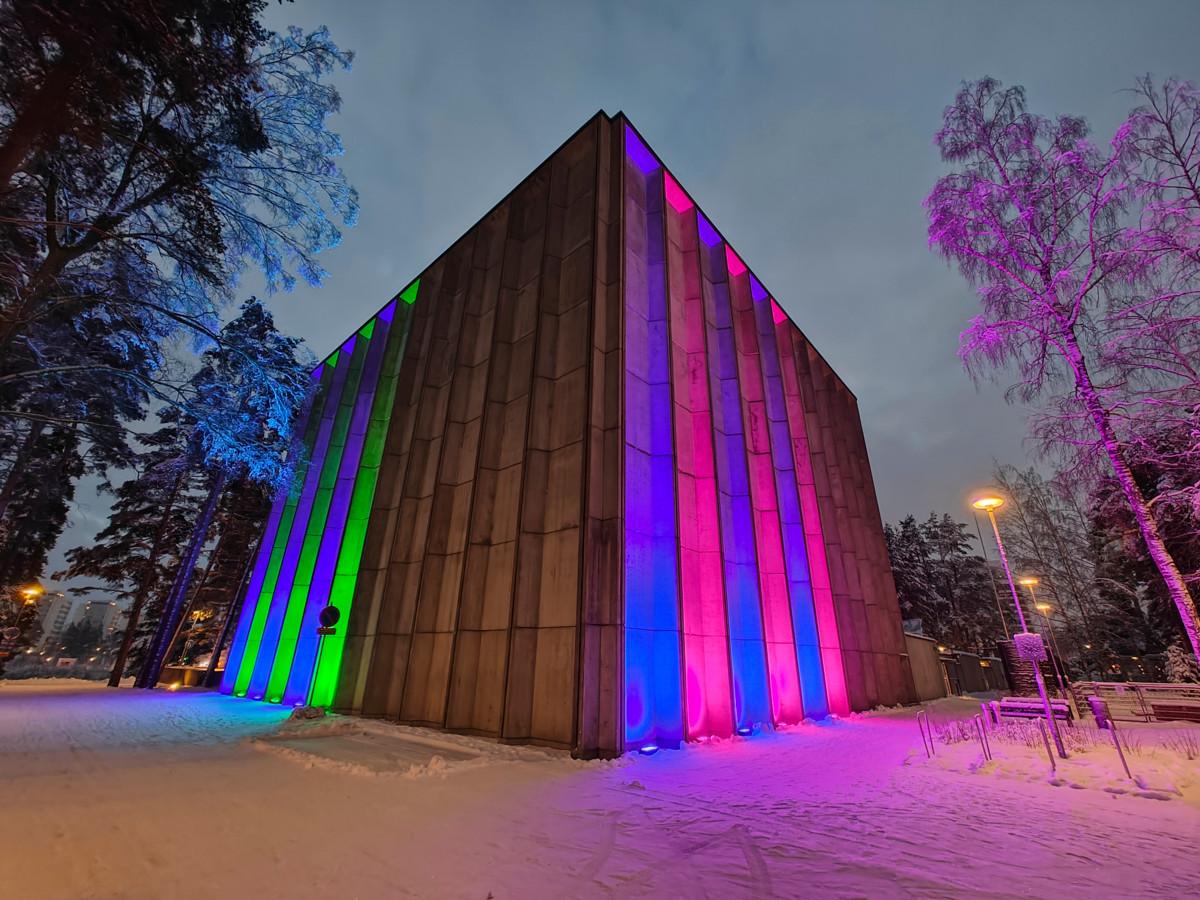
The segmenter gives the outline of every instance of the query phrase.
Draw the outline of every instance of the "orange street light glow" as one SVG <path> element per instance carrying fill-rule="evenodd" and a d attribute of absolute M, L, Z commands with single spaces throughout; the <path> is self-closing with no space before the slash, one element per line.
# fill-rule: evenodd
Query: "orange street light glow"
<path fill-rule="evenodd" d="M 1004 503 L 1004 499 L 998 495 L 992 494 L 983 494 L 970 501 L 973 508 L 984 511 L 993 511 L 1001 507 Z"/>
<path fill-rule="evenodd" d="M 1051 609 L 1051 605 L 1044 603 L 1038 603 L 1037 608 L 1040 612 L 1044 613 L 1048 613 Z"/>
<path fill-rule="evenodd" d="M 1029 576 L 1019 579 L 1019 584 L 1026 586 L 1034 586 L 1039 584 L 1039 579 L 1036 577 Z"/>

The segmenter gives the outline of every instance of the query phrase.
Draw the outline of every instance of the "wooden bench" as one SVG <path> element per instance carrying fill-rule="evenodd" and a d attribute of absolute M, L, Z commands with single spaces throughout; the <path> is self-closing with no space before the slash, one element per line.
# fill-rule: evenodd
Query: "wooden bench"
<path fill-rule="evenodd" d="M 1153 718 L 1158 721 L 1184 721 L 1200 723 L 1200 705 L 1152 702 L 1151 707 Z"/>
<path fill-rule="evenodd" d="M 996 709 L 999 716 L 1014 718 L 1043 718 L 1045 714 L 1045 708 L 1041 700 L 1037 698 L 1028 698 L 1006 697 L 998 701 Z M 1050 706 L 1055 719 L 1073 723 L 1074 716 L 1069 703 L 1065 700 L 1051 699 Z"/>

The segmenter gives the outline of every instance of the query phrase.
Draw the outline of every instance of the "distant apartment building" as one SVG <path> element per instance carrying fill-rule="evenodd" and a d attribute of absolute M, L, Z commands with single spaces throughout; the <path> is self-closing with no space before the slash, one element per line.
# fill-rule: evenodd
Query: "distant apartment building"
<path fill-rule="evenodd" d="M 83 624 L 96 627 L 99 631 L 102 640 L 110 638 L 121 629 L 124 611 L 115 601 L 88 600 L 76 620 Z"/>
<path fill-rule="evenodd" d="M 101 641 L 108 639 L 120 631 L 123 626 L 126 611 L 114 600 L 83 600 L 67 596 L 61 592 L 46 593 L 41 600 L 41 638 L 39 644 L 40 651 L 53 653 L 61 645 L 64 634 L 71 625 L 76 623 L 95 627 L 99 632 Z"/>
<path fill-rule="evenodd" d="M 44 594 L 40 601 L 40 613 L 41 637 L 40 648 L 44 650 L 57 648 L 66 629 L 74 620 L 79 601 L 60 592 Z"/>

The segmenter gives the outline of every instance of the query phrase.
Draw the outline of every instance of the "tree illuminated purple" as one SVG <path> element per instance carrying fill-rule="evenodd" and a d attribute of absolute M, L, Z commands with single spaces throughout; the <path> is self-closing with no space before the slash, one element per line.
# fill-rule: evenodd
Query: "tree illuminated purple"
<path fill-rule="evenodd" d="M 960 355 L 972 374 L 1014 366 L 1022 376 L 1011 392 L 1024 402 L 1048 394 L 1053 402 L 1034 425 L 1045 446 L 1068 454 L 1071 467 L 1084 472 L 1091 463 L 1107 464 L 1121 487 L 1148 550 L 1178 608 L 1194 652 L 1200 657 L 1200 622 L 1185 579 L 1165 545 L 1154 515 L 1130 468 L 1129 444 L 1142 425 L 1127 373 L 1145 368 L 1149 363 L 1105 338 L 1114 331 L 1113 316 L 1140 303 L 1146 284 L 1155 282 L 1166 254 L 1154 252 L 1155 231 L 1139 227 L 1139 213 L 1153 193 L 1136 191 L 1139 150 L 1129 144 L 1132 124 L 1122 126 L 1110 152 L 1089 142 L 1087 124 L 1078 117 L 1043 118 L 1027 112 L 1024 90 L 987 78 L 962 86 L 935 139 L 943 159 L 959 169 L 939 180 L 927 200 L 930 244 L 977 287 L 983 309 L 962 335 Z"/>

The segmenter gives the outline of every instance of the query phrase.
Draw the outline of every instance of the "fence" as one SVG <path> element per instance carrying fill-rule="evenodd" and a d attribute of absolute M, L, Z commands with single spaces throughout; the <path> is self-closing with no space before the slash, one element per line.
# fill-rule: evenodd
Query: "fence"
<path fill-rule="evenodd" d="M 1128 682 L 1074 682 L 1072 686 L 1079 706 L 1085 709 L 1087 696 L 1096 696 L 1106 701 L 1110 715 L 1114 720 L 1139 722 L 1162 721 L 1183 721 L 1200 722 L 1200 684 L 1175 684 Z"/>

